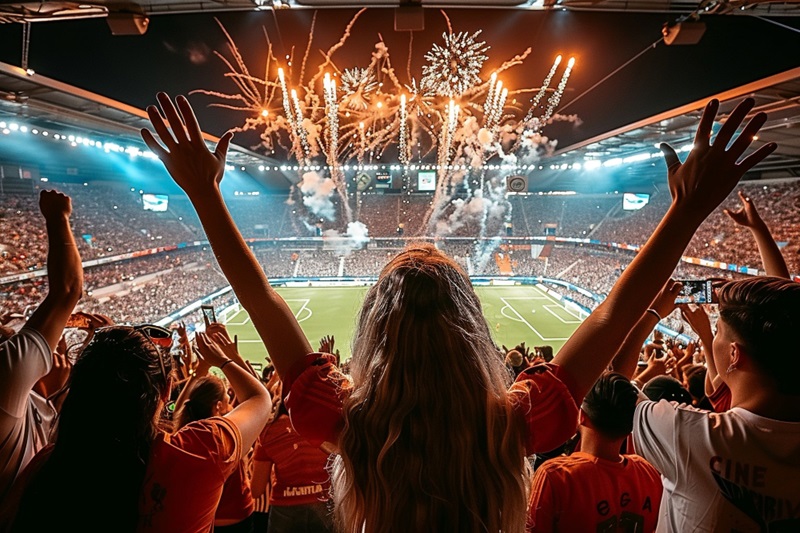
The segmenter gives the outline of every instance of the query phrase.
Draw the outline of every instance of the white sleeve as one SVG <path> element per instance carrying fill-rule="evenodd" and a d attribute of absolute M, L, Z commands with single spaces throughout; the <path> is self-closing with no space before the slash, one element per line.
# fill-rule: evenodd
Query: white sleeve
<path fill-rule="evenodd" d="M 650 401 L 640 402 L 635 409 L 633 428 L 633 439 L 635 452 L 653 465 L 662 475 L 668 479 L 674 480 L 677 475 L 677 431 L 676 424 L 678 420 L 676 404 L 662 400 L 658 402 Z"/>
<path fill-rule="evenodd" d="M 49 373 L 52 366 L 52 355 L 48 344 L 42 335 L 37 331 L 31 328 L 23 327 L 18 333 L 0 345 L 0 409 L 6 412 L 10 416 L 17 418 L 24 416 L 27 406 L 29 393 L 37 381 Z"/>

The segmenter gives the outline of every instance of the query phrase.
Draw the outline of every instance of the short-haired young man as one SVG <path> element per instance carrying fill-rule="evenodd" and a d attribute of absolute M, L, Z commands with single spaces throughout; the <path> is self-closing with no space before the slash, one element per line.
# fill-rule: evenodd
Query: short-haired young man
<path fill-rule="evenodd" d="M 529 532 L 574 531 L 632 531 L 651 532 L 655 530 L 662 490 L 660 477 L 656 469 L 639 456 L 619 454 L 623 442 L 631 432 L 633 416 L 639 392 L 624 375 L 606 372 L 595 384 L 582 403 L 580 414 L 580 451 L 545 462 L 536 472 L 534 476 L 527 528 Z"/>
<path fill-rule="evenodd" d="M 643 401 L 637 407 L 634 419 L 634 445 L 637 452 L 653 464 L 665 478 L 658 530 L 666 532 L 701 531 L 800 531 L 800 372 L 800 360 L 796 339 L 800 321 L 800 284 L 776 277 L 759 277 L 725 284 L 719 292 L 719 318 L 713 342 L 713 362 L 731 396 L 731 410 L 719 413 L 711 413 L 664 401 Z"/>

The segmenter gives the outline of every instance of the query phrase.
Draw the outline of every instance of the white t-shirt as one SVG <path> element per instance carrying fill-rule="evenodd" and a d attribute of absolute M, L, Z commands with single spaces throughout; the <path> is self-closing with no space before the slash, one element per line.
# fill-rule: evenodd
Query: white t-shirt
<path fill-rule="evenodd" d="M 641 402 L 635 411 L 633 435 L 635 450 L 662 473 L 664 488 L 657 531 L 684 533 L 697 531 L 732 532 L 800 532 L 800 423 L 784 422 L 761 417 L 741 408 L 735 408 L 723 413 L 713 413 L 662 400 Z"/>
<path fill-rule="evenodd" d="M 34 329 L 24 327 L 15 335 L 0 345 L 0 500 L 2 500 L 16 477 L 32 458 L 47 442 L 47 436 L 55 416 L 55 412 L 49 402 L 31 390 L 35 383 L 49 372 L 52 366 L 52 357 L 49 346 L 43 336 Z"/>

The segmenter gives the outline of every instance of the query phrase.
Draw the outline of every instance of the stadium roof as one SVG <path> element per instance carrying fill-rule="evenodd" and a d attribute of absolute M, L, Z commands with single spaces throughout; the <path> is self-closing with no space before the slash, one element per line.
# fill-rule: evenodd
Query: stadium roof
<path fill-rule="evenodd" d="M 83 18 L 102 17 L 117 13 L 151 15 L 230 11 L 245 11 L 257 9 L 277 9 L 377 7 L 391 8 L 396 7 L 456 8 L 461 7 L 475 8 L 532 9 L 538 10 L 565 9 L 580 11 L 596 11 L 654 13 L 690 13 L 698 11 L 714 14 L 741 14 L 779 16 L 795 16 L 800 14 L 800 3 L 795 0 L 781 1 L 746 0 L 524 0 L 289 0 L 130 0 L 123 2 L 108 0 L 29 2 L 12 0 L 0 2 L 0 22 L 43 21 Z"/>
<path fill-rule="evenodd" d="M 4 63 L 0 63 L 0 118 L 24 121 L 42 128 L 65 128 L 72 132 L 111 138 L 118 144 L 133 145 L 145 149 L 139 132 L 142 128 L 149 127 L 149 120 L 145 111 L 89 91 Z M 248 167 L 278 164 L 275 160 L 232 143 L 228 156 L 229 164 Z M 204 139 L 213 146 L 220 138 L 204 132 Z M 289 182 L 280 179 L 273 187 L 285 188 Z"/>
<path fill-rule="evenodd" d="M 543 168 L 536 180 L 557 183 L 560 189 L 582 189 L 581 182 L 591 178 L 595 170 L 618 169 L 623 175 L 624 186 L 647 188 L 653 182 L 664 181 L 665 171 L 658 145 L 666 142 L 677 150 L 688 149 L 692 142 L 699 119 L 709 97 L 667 111 L 558 150 L 553 157 L 542 161 Z M 770 142 L 777 143 L 778 149 L 750 173 L 748 179 L 761 178 L 765 179 L 795 177 L 800 176 L 800 67 L 713 95 L 721 101 L 720 116 L 725 117 L 742 97 L 754 97 L 756 104 L 750 115 L 762 111 L 768 113 L 768 121 L 761 129 L 753 146 L 757 147 Z M 590 168 L 586 168 L 587 161 L 592 161 Z"/>

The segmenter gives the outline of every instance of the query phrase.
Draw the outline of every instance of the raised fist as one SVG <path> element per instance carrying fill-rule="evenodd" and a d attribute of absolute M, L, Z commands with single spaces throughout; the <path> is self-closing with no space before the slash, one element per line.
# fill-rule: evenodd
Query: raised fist
<path fill-rule="evenodd" d="M 43 190 L 40 194 L 39 206 L 41 212 L 46 219 L 61 217 L 69 217 L 72 211 L 71 200 L 69 196 L 54 190 Z"/>

